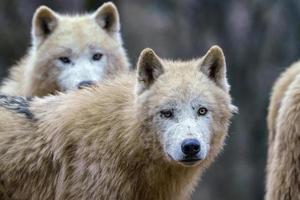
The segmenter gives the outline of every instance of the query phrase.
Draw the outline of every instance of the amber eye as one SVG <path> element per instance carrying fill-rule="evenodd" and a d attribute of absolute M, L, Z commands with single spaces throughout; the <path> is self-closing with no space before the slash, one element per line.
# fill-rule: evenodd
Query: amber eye
<path fill-rule="evenodd" d="M 198 115 L 202 115 L 200 116 L 206 115 L 208 110 L 204 107 L 200 107 L 198 111 Z"/>
<path fill-rule="evenodd" d="M 95 53 L 97 54 L 94 54 L 92 58 L 94 61 L 98 61 L 102 58 L 103 54 L 99 53 Z"/>
<path fill-rule="evenodd" d="M 67 57 L 60 57 L 59 59 L 62 63 L 66 64 L 70 64 L 71 62 L 71 60 Z"/>
<path fill-rule="evenodd" d="M 172 110 L 162 110 L 164 111 L 160 111 L 160 113 L 161 117 L 168 118 L 172 118 L 173 117 L 173 113 Z"/>

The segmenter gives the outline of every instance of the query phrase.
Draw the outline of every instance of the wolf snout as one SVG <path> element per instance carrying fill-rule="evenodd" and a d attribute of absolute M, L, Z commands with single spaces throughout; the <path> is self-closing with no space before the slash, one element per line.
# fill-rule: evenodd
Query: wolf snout
<path fill-rule="evenodd" d="M 90 86 L 95 85 L 95 82 L 90 80 L 85 80 L 87 81 L 82 81 L 77 85 L 78 89 L 81 89 L 85 87 L 89 87 Z"/>
<path fill-rule="evenodd" d="M 198 153 L 199 153 L 201 149 L 200 142 L 196 139 L 186 139 L 182 142 L 181 147 L 181 149 L 184 154 L 189 157 L 193 157 L 194 156 Z"/>

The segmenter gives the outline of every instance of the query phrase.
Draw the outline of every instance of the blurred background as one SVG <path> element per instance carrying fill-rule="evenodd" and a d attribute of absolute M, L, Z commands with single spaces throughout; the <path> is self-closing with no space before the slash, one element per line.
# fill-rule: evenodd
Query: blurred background
<path fill-rule="evenodd" d="M 262 200 L 264 195 L 264 182 L 266 159 L 267 139 L 266 120 L 267 108 L 272 84 L 278 75 L 293 62 L 300 58 L 300 0 L 281 1 L 277 0 L 229 0 L 225 1 L 215 0 L 122 0 L 114 1 L 119 9 L 121 19 L 123 39 L 132 63 L 135 64 L 139 52 L 145 47 L 152 47 L 161 57 L 187 59 L 203 55 L 211 45 L 218 44 L 223 48 L 227 61 L 229 79 L 235 104 L 239 106 L 240 113 L 234 117 L 227 143 L 222 153 L 214 164 L 206 172 L 193 195 L 193 199 L 210 200 L 232 200 L 236 199 L 251 200 Z M 31 18 L 35 10 L 39 5 L 44 4 L 49 6 L 56 11 L 66 13 L 93 11 L 105 1 L 97 0 L 75 0 L 71 1 L 63 0 L 0 0 L 0 65 L 0 78 L 7 76 L 8 68 L 24 55 L 30 43 Z"/>

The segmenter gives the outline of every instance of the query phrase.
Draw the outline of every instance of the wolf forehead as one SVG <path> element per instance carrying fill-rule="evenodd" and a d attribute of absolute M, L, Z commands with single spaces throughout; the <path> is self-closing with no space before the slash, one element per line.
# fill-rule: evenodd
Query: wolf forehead
<path fill-rule="evenodd" d="M 33 113 L 29 110 L 31 99 L 32 101 L 32 97 L 11 96 L 2 95 L 0 95 L 0 106 L 10 110 L 14 111 L 18 113 L 23 114 L 29 119 L 33 119 Z"/>

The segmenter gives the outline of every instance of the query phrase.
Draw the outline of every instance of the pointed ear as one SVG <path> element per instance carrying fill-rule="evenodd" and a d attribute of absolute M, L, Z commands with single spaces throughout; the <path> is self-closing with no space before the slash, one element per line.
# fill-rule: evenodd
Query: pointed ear
<path fill-rule="evenodd" d="M 200 65 L 200 71 L 206 75 L 220 87 L 226 91 L 228 92 L 230 88 L 229 89 L 229 85 L 227 81 L 226 72 L 226 65 L 225 58 L 223 52 L 221 48 L 217 46 L 212 46 L 206 54 L 202 59 L 202 61 Z"/>
<path fill-rule="evenodd" d="M 158 57 L 152 49 L 148 48 L 146 48 L 141 52 L 137 66 L 137 86 L 136 88 L 137 94 L 141 94 L 144 91 L 150 88 L 152 84 L 156 81 L 159 76 L 164 73 L 164 70 L 159 57 Z"/>
<path fill-rule="evenodd" d="M 36 44 L 37 45 L 44 41 L 54 30 L 57 26 L 58 22 L 58 15 L 52 10 L 46 6 L 40 6 L 36 11 L 33 18 L 32 25 L 32 37 L 35 45 Z"/>
<path fill-rule="evenodd" d="M 110 33 L 117 32 L 120 30 L 120 26 L 119 15 L 118 11 L 114 3 L 110 2 L 106 2 L 108 3 L 105 3 L 99 8 L 97 10 L 94 14 L 96 21 L 99 25 L 99 26 L 105 30 Z"/>

